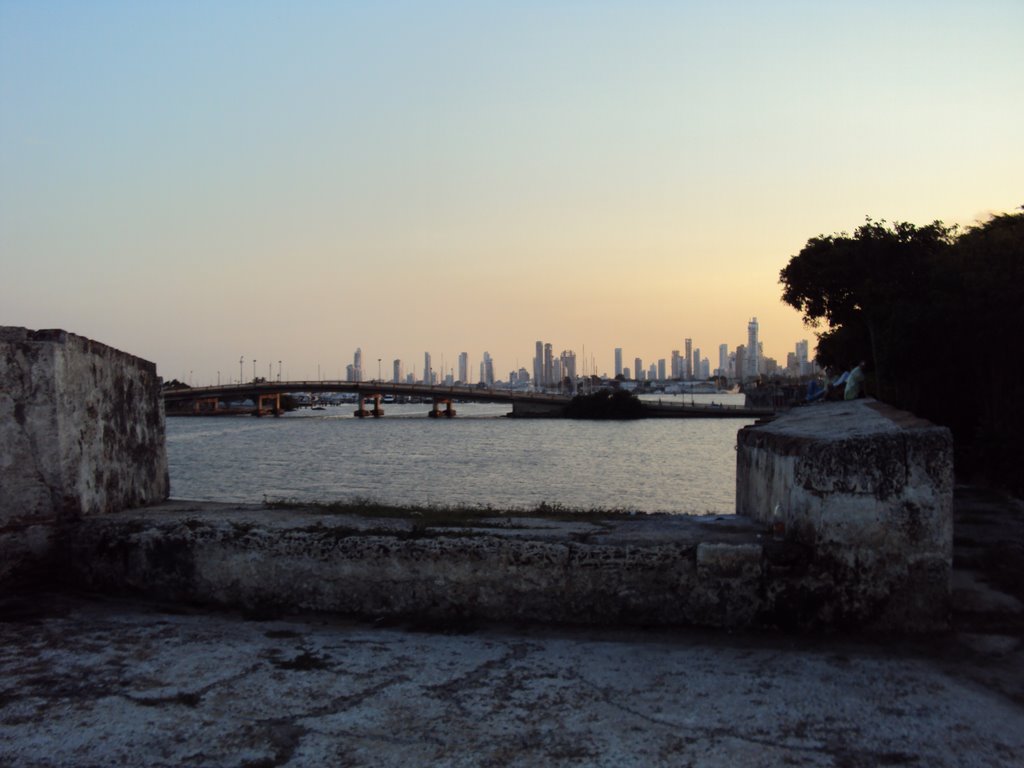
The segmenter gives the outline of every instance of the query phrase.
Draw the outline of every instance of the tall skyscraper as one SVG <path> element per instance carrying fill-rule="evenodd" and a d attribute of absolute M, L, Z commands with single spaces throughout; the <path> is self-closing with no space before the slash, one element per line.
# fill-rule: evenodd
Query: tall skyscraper
<path fill-rule="evenodd" d="M 433 383 L 431 356 L 429 352 L 424 352 L 424 366 L 423 383 L 429 385 Z"/>
<path fill-rule="evenodd" d="M 734 374 L 736 380 L 741 381 L 746 378 L 747 364 L 747 354 L 745 345 L 739 345 L 735 352 L 735 370 Z"/>
<path fill-rule="evenodd" d="M 716 376 L 728 376 L 729 353 L 727 344 L 719 344 L 719 355 L 718 368 L 716 371 Z"/>
<path fill-rule="evenodd" d="M 684 372 L 681 355 L 679 350 L 673 350 L 671 354 L 671 379 L 678 379 L 682 378 Z"/>
<path fill-rule="evenodd" d="M 352 368 L 350 381 L 359 382 L 363 380 L 362 357 L 361 348 L 357 348 L 354 354 L 354 358 Z"/>
<path fill-rule="evenodd" d="M 686 338 L 684 342 L 685 354 L 685 359 L 683 363 L 683 368 L 680 373 L 681 378 L 688 379 L 693 379 L 693 373 L 692 358 L 693 347 L 692 338 Z"/>
<path fill-rule="evenodd" d="M 400 359 L 395 359 L 393 362 L 393 383 L 398 384 L 402 382 L 403 376 L 402 364 Z"/>
<path fill-rule="evenodd" d="M 622 359 L 623 353 L 622 348 L 614 348 L 614 369 L 616 378 L 623 374 L 623 364 Z"/>
<path fill-rule="evenodd" d="M 459 376 L 458 380 L 464 384 L 469 384 L 468 361 L 468 352 L 461 352 L 458 359 L 459 371 Z"/>
<path fill-rule="evenodd" d="M 565 350 L 560 354 L 562 379 L 568 379 L 570 383 L 570 390 L 575 392 L 577 374 L 576 367 L 576 356 L 574 352 L 570 350 Z"/>
<path fill-rule="evenodd" d="M 634 360 L 634 365 L 633 369 L 635 376 L 634 376 L 637 381 L 643 380 L 643 364 L 641 358 L 637 357 Z"/>
<path fill-rule="evenodd" d="M 542 389 L 544 385 L 543 374 L 543 352 L 544 346 L 542 341 L 538 340 L 535 345 L 535 356 L 533 362 L 533 371 L 534 389 L 538 390 Z"/>
<path fill-rule="evenodd" d="M 691 378 L 696 379 L 701 379 L 701 352 L 699 348 L 693 349 L 691 369 Z"/>
<path fill-rule="evenodd" d="M 749 378 L 756 378 L 760 372 L 760 347 L 758 339 L 758 334 L 759 328 L 757 318 L 753 317 L 748 324 L 748 339 L 746 347 L 746 376 Z"/>
<path fill-rule="evenodd" d="M 480 366 L 480 382 L 489 388 L 494 386 L 494 375 L 493 360 L 486 350 L 483 354 L 483 360 Z"/>
<path fill-rule="evenodd" d="M 666 360 L 662 358 L 658 360 L 657 366 L 657 379 L 662 382 L 666 380 Z"/>

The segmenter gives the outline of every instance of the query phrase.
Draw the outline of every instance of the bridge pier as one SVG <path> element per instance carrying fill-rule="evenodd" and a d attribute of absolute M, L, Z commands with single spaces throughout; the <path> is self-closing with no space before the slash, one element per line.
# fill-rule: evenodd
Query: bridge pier
<path fill-rule="evenodd" d="M 219 406 L 220 402 L 216 396 L 209 398 L 202 398 L 194 400 L 192 406 L 192 411 L 194 415 L 198 415 L 211 412 L 215 413 L 220 410 Z"/>
<path fill-rule="evenodd" d="M 265 412 L 269 412 L 276 417 L 280 416 L 282 412 L 279 392 L 272 394 L 260 394 L 256 400 L 256 416 L 263 416 Z M 272 407 L 270 406 L 265 407 L 265 403 L 272 403 Z"/>
<path fill-rule="evenodd" d="M 372 416 L 378 418 L 384 415 L 384 411 L 381 406 L 382 395 L 378 394 L 367 397 L 360 395 L 359 400 L 359 407 L 354 411 L 354 415 L 359 418 L 364 418 L 368 416 Z M 373 409 L 366 409 L 367 401 L 373 399 Z"/>
<path fill-rule="evenodd" d="M 432 418 L 437 418 L 443 415 L 445 418 L 451 418 L 455 416 L 456 412 L 452 405 L 452 400 L 449 398 L 434 398 L 432 402 L 432 408 L 428 415 Z M 442 404 L 446 405 L 444 411 L 440 411 L 438 406 Z"/>

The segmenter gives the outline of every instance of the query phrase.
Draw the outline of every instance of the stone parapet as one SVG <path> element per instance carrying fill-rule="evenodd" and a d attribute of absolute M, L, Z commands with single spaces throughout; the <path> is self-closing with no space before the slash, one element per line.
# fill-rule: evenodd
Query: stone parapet
<path fill-rule="evenodd" d="M 831 599 L 836 623 L 869 620 L 882 626 L 923 629 L 946 626 L 948 614 L 952 560 L 953 447 L 950 431 L 869 399 L 797 408 L 771 422 L 741 429 L 737 441 L 737 513 L 772 526 L 777 511 L 787 539 L 810 548 L 817 568 L 831 571 L 842 592 Z"/>
<path fill-rule="evenodd" d="M 90 515 L 108 513 L 166 499 L 169 489 L 160 383 L 153 364 L 104 345 L 61 330 L 34 331 L 15 327 L 0 327 L 0 558 L 0 585 L 7 576 L 48 551 L 55 526 Z"/>
<path fill-rule="evenodd" d="M 482 512 L 478 519 L 378 518 L 326 513 L 310 508 L 271 510 L 248 506 L 170 501 L 155 508 L 82 519 L 65 538 L 63 560 L 70 565 L 69 577 L 78 588 L 247 610 L 263 616 L 318 611 L 396 620 L 421 619 L 439 623 L 476 620 L 629 626 L 780 627 L 790 629 L 849 627 L 890 630 L 921 629 L 921 624 L 878 623 L 877 605 L 861 598 L 860 591 L 843 580 L 851 574 L 816 560 L 810 547 L 791 541 L 775 541 L 764 524 L 742 517 L 662 515 L 529 517 Z"/>

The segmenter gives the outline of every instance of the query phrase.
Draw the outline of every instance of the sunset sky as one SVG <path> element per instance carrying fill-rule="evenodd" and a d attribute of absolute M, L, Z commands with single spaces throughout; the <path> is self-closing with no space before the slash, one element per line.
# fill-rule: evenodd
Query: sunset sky
<path fill-rule="evenodd" d="M 798 339 L 814 337 L 780 300 L 779 271 L 811 236 L 856 228 L 867 217 L 924 224 L 936 219 L 967 225 L 1024 203 L 1024 4 L 1018 0 L 957 2 L 435 2 L 0 2 L 0 325 L 68 329 L 156 362 L 161 376 L 207 384 L 237 376 L 243 355 L 247 377 L 281 361 L 285 378 L 339 377 L 358 346 L 371 376 L 397 358 L 419 373 L 426 350 L 449 370 L 465 350 L 474 368 L 489 350 L 499 379 L 530 362 L 538 338 L 611 372 L 615 346 L 649 365 L 691 339 L 716 366 L 718 344 L 745 344 L 747 320 L 758 316 L 765 353 L 782 361 Z"/>

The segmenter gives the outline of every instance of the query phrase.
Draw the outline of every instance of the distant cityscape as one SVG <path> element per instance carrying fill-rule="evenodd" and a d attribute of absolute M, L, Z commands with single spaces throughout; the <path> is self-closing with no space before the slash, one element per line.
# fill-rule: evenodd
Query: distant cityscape
<path fill-rule="evenodd" d="M 647 364 L 639 357 L 634 357 L 630 366 L 622 348 L 614 348 L 614 379 L 628 388 L 642 386 L 672 387 L 672 383 L 717 381 L 732 384 L 764 378 L 800 379 L 815 375 L 819 369 L 809 357 L 808 340 L 799 340 L 783 364 L 763 354 L 758 322 L 755 316 L 747 324 L 747 343 L 730 350 L 727 344 L 719 344 L 717 351 L 717 365 L 687 338 L 683 340 L 682 349 L 671 350 L 670 355 Z M 556 357 L 552 343 L 537 340 L 531 370 L 524 367 L 509 371 L 505 380 L 496 375 L 494 358 L 485 350 L 478 369 L 471 374 L 469 354 L 463 351 L 458 355 L 457 366 L 435 368 L 431 353 L 425 352 L 422 366 L 408 370 L 401 359 L 391 361 L 389 381 L 394 383 L 440 385 L 479 385 L 490 388 L 507 388 L 520 390 L 577 392 L 581 387 L 581 382 L 607 378 L 609 374 L 597 375 L 593 361 L 588 365 L 585 356 L 580 366 L 575 350 L 562 350 Z M 384 379 L 379 357 L 376 377 L 367 374 L 361 348 L 357 348 L 345 371 L 345 380 L 355 382 Z"/>

